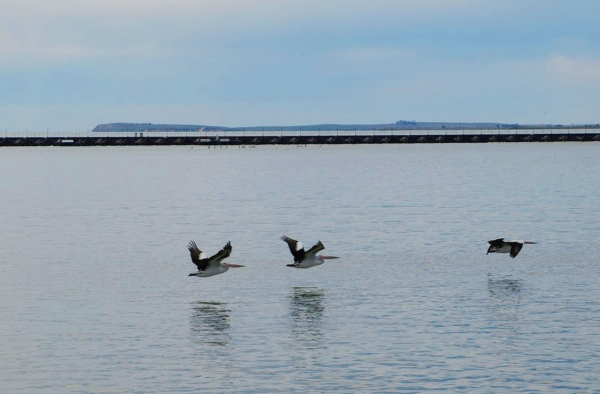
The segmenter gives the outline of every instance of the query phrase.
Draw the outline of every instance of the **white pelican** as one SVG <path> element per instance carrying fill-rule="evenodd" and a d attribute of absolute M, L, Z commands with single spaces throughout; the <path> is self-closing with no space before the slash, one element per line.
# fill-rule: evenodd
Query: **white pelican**
<path fill-rule="evenodd" d="M 336 259 L 340 257 L 331 256 L 317 255 L 315 254 L 318 252 L 325 249 L 324 245 L 320 241 L 307 251 L 305 251 L 302 242 L 297 241 L 284 235 L 280 238 L 287 243 L 294 258 L 294 263 L 286 265 L 289 267 L 300 268 L 308 268 L 323 264 L 326 259 Z"/>
<path fill-rule="evenodd" d="M 526 241 L 504 241 L 504 238 L 497 239 L 488 241 L 490 245 L 486 254 L 493 253 L 509 253 L 511 258 L 515 258 L 518 254 L 522 248 L 524 244 L 536 244 L 536 242 Z"/>
<path fill-rule="evenodd" d="M 229 242 L 217 253 L 208 259 L 205 254 L 199 249 L 194 241 L 190 241 L 188 247 L 192 261 L 198 268 L 198 272 L 188 274 L 188 276 L 208 277 L 220 274 L 226 272 L 230 268 L 244 267 L 240 265 L 225 263 L 221 261 L 230 256 L 232 249 L 230 242 Z"/>

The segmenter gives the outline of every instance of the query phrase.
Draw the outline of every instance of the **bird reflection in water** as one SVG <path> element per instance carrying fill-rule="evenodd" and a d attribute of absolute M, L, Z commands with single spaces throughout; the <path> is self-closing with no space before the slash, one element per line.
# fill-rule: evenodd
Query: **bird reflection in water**
<path fill-rule="evenodd" d="M 224 346 L 228 344 L 230 339 L 229 331 L 230 327 L 230 311 L 227 307 L 227 303 L 199 301 L 192 303 L 193 310 L 190 319 L 190 323 L 192 335 L 195 342 L 203 344 L 210 344 Z"/>
<path fill-rule="evenodd" d="M 510 334 L 504 339 L 510 340 L 513 334 L 517 334 L 519 330 L 521 318 L 521 307 L 524 285 L 523 279 L 516 279 L 509 276 L 495 277 L 488 275 L 488 291 L 492 315 L 492 325 Z"/>
<path fill-rule="evenodd" d="M 322 289 L 315 287 L 293 287 L 290 296 L 290 313 L 291 335 L 292 338 L 307 347 L 322 347 L 322 340 L 323 334 L 322 330 L 323 316 L 325 308 L 325 295 Z"/>

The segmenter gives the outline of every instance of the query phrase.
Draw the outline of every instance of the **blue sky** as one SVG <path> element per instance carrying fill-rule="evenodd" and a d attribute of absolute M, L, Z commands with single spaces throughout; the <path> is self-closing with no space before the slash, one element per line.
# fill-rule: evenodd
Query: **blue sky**
<path fill-rule="evenodd" d="M 398 120 L 533 123 L 600 123 L 600 1 L 594 0 L 327 0 L 126 0 L 0 0 L 0 131 L 86 131 L 100 123 L 119 122 L 179 123 L 232 126 L 289 125 L 325 123 L 390 123 Z"/>

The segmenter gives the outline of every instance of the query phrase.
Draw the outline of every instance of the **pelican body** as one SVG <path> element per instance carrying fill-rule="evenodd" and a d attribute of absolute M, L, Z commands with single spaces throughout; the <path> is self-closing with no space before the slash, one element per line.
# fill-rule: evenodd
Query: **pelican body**
<path fill-rule="evenodd" d="M 232 264 L 221 262 L 226 258 L 230 256 L 232 249 L 231 243 L 229 242 L 218 252 L 209 258 L 207 258 L 206 254 L 199 249 L 194 241 L 190 241 L 188 245 L 192 262 L 198 267 L 198 271 L 190 274 L 187 276 L 208 277 L 228 272 L 229 268 L 234 268 L 243 267 L 243 265 Z"/>
<path fill-rule="evenodd" d="M 286 264 L 289 267 L 306 269 L 323 264 L 328 259 L 337 259 L 340 257 L 333 256 L 315 255 L 320 251 L 325 249 L 324 245 L 319 241 L 307 251 L 305 251 L 302 242 L 297 241 L 284 235 L 280 238 L 287 243 L 294 258 L 294 264 Z"/>
<path fill-rule="evenodd" d="M 505 241 L 503 237 L 498 239 L 487 241 L 490 245 L 486 254 L 493 253 L 509 253 L 511 258 L 515 258 L 518 254 L 522 248 L 524 244 L 534 244 L 537 242 L 525 241 Z"/>

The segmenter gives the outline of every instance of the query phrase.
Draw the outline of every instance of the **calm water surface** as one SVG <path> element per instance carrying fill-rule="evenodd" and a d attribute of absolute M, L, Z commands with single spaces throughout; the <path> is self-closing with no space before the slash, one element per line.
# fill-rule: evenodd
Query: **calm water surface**
<path fill-rule="evenodd" d="M 213 149 L 184 147 L 104 148 L 7 148 L 0 151 L 0 392 L 55 393 L 274 392 L 600 392 L 600 143 L 551 143 L 545 144 L 494 144 L 274 147 Z M 207 279 L 186 276 L 195 270 L 185 245 L 192 239 L 210 255 L 231 240 L 234 249 L 229 261 L 247 266 Z M 306 271 L 287 268 L 292 256 L 279 237 L 284 234 L 310 245 L 321 239 L 329 254 L 343 257 Z M 539 242 L 525 247 L 514 261 L 504 254 L 486 256 L 487 240 L 503 236 Z"/>

